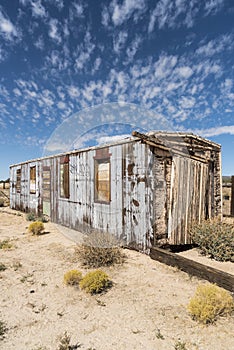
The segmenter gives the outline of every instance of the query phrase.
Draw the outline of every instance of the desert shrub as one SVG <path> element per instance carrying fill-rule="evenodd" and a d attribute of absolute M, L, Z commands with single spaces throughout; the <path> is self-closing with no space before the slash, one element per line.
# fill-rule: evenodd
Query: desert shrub
<path fill-rule="evenodd" d="M 202 254 L 207 255 L 211 258 L 213 258 L 218 261 L 234 261 L 234 226 L 232 225 L 215 220 L 211 221 L 205 221 L 200 224 L 195 224 L 190 232 L 194 243 L 197 244 L 200 249 Z"/>
<path fill-rule="evenodd" d="M 43 223 L 47 223 L 49 221 L 48 217 L 44 216 L 46 215 L 42 215 L 38 217 L 37 220 L 38 221 L 42 222 Z"/>
<path fill-rule="evenodd" d="M 116 239 L 112 234 L 106 233 L 93 232 L 88 235 L 84 237 L 83 243 L 76 248 L 76 253 L 81 263 L 86 266 L 90 267 L 94 267 L 109 266 L 118 263 L 122 263 L 124 260 L 124 255 L 122 252 L 120 247 L 121 245 L 120 241 Z"/>
<path fill-rule="evenodd" d="M 6 332 L 7 332 L 7 328 L 5 322 L 4 322 L 0 320 L 0 339 L 1 341 L 4 337 Z"/>
<path fill-rule="evenodd" d="M 32 222 L 29 226 L 28 228 L 29 232 L 30 232 L 34 235 L 39 235 L 43 233 L 41 232 L 43 232 L 45 228 L 44 229 L 44 225 L 43 223 L 39 221 L 34 221 L 36 222 Z"/>
<path fill-rule="evenodd" d="M 201 323 L 205 324 L 212 323 L 216 320 L 218 316 L 224 316 L 228 315 L 232 313 L 234 309 L 234 301 L 232 297 L 229 292 L 213 284 L 203 284 L 198 286 L 194 296 L 190 301 L 188 305 L 188 310 L 193 319 Z"/>
<path fill-rule="evenodd" d="M 0 263 L 0 271 L 5 271 L 7 268 L 3 263 Z"/>
<path fill-rule="evenodd" d="M 4 205 L 4 199 L 2 198 L 0 198 L 0 207 L 3 207 Z"/>
<path fill-rule="evenodd" d="M 175 343 L 174 348 L 176 350 L 187 350 L 186 343 L 184 342 L 182 342 L 179 340 Z"/>
<path fill-rule="evenodd" d="M 101 270 L 96 270 L 90 272 L 86 274 L 80 282 L 80 288 L 91 294 L 96 294 L 101 292 L 104 291 L 110 287 L 111 287 L 112 283 L 109 278 L 107 274 Z"/>
<path fill-rule="evenodd" d="M 67 271 L 64 275 L 64 283 L 67 285 L 79 285 L 80 280 L 81 282 L 82 277 L 82 273 L 80 271 L 76 270 L 69 270 L 71 271 Z"/>
<path fill-rule="evenodd" d="M 10 249 L 14 246 L 13 245 L 10 241 L 9 239 L 4 239 L 6 240 L 0 241 L 0 249 Z"/>
<path fill-rule="evenodd" d="M 58 348 L 58 350 L 75 350 L 81 347 L 81 344 L 78 343 L 74 345 L 71 345 L 71 337 L 67 332 L 66 330 L 63 335 L 59 337 L 59 341 L 60 341 Z"/>
<path fill-rule="evenodd" d="M 36 221 L 36 217 L 34 213 L 33 212 L 29 212 L 28 214 L 27 212 L 26 219 L 28 221 Z"/>

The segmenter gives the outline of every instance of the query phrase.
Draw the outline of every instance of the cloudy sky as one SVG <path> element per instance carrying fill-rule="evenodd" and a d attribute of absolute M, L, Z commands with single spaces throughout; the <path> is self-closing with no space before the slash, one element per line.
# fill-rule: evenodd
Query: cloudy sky
<path fill-rule="evenodd" d="M 221 144 L 223 148 L 223 174 L 234 174 L 234 0 L 113 0 L 109 1 L 81 0 L 0 0 L 0 179 L 8 177 L 8 168 L 9 164 L 41 156 L 43 152 L 43 148 L 53 131 L 67 118 L 78 112 L 96 105 L 113 102 L 124 102 L 138 105 L 145 109 L 153 111 L 159 117 L 166 118 L 176 131 L 191 131 Z M 145 119 L 145 127 L 150 130 L 153 125 Z M 84 121 L 82 118 L 76 122 L 83 125 Z"/>

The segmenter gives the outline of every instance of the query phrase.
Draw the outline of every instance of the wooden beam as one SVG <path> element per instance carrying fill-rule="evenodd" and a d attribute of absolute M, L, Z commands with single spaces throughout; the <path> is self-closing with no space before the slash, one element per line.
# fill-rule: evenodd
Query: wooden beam
<path fill-rule="evenodd" d="M 234 276 L 230 274 L 202 264 L 179 255 L 157 247 L 152 247 L 150 253 L 150 257 L 153 259 L 166 264 L 172 266 L 176 267 L 189 274 L 208 281 L 228 290 L 231 292 L 234 292 Z"/>

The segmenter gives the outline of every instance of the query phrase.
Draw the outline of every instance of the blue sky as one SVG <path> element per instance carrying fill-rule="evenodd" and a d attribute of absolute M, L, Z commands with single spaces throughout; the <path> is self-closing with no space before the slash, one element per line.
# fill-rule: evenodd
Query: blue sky
<path fill-rule="evenodd" d="M 70 0 L 0 0 L 0 178 L 8 178 L 8 168 L 10 164 L 41 156 L 43 152 L 43 148 L 53 131 L 67 118 L 93 106 L 113 102 L 124 102 L 138 105 L 145 109 L 153 111 L 157 117 L 167 119 L 175 131 L 191 131 L 221 144 L 223 149 L 223 175 L 234 175 L 234 0 L 161 0 L 157 1 L 137 0 L 86 1 Z M 145 118 L 145 128 L 151 130 L 153 124 Z M 84 118 L 76 121 L 84 127 Z M 111 121 L 107 118 L 102 123 Z M 123 123 L 124 119 L 115 121 Z"/>

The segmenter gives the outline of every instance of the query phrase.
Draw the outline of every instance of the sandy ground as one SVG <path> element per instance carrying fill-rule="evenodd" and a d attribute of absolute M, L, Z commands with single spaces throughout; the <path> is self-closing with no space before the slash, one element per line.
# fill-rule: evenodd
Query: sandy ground
<path fill-rule="evenodd" d="M 151 350 L 162 349 L 192 350 L 196 349 L 203 350 L 221 350 L 234 349 L 234 317 L 220 318 L 215 325 L 201 326 L 191 319 L 186 310 L 186 306 L 189 300 L 193 295 L 198 284 L 204 282 L 168 266 L 152 260 L 147 256 L 137 252 L 126 250 L 127 260 L 123 265 L 104 269 L 113 281 L 114 285 L 106 294 L 91 296 L 77 288 L 64 286 L 63 281 L 63 276 L 66 271 L 75 268 L 87 272 L 76 260 L 74 256 L 75 243 L 68 239 L 57 226 L 51 223 L 45 224 L 48 234 L 37 237 L 27 233 L 28 223 L 24 215 L 20 216 L 7 208 L 0 208 L 0 240 L 10 238 L 15 248 L 8 250 L 0 250 L 0 263 L 4 263 L 7 267 L 6 271 L 0 272 L 0 320 L 6 322 L 8 330 L 4 339 L 0 341 L 0 349 L 9 350 L 58 350 L 59 338 L 66 330 L 71 336 L 72 345 L 79 343 L 82 350 L 125 350 L 142 349 Z"/>

